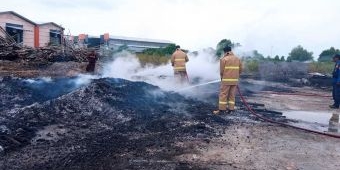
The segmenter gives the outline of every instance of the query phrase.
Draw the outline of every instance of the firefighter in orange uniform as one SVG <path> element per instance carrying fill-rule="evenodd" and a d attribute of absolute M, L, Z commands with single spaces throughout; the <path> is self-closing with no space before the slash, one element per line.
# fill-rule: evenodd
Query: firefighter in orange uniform
<path fill-rule="evenodd" d="M 222 112 L 231 113 L 234 111 L 235 107 L 235 97 L 237 86 L 241 72 L 242 72 L 242 63 L 240 59 L 236 56 L 235 56 L 231 50 L 231 47 L 228 46 L 223 49 L 224 51 L 224 55 L 220 60 L 220 70 L 221 82 L 219 98 L 219 110 L 217 110 L 212 113 L 217 114 L 218 114 Z"/>
<path fill-rule="evenodd" d="M 187 55 L 181 50 L 179 45 L 176 46 L 176 51 L 172 54 L 171 61 L 172 65 L 174 68 L 174 75 L 177 80 L 182 83 L 187 81 L 188 83 L 188 78 L 186 70 L 186 62 L 190 61 L 189 60 Z"/>

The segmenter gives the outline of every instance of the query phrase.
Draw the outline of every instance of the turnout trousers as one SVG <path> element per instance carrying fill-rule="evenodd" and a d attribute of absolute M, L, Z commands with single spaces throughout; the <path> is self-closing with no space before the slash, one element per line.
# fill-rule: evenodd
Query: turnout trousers
<path fill-rule="evenodd" d="M 174 76 L 175 78 L 177 83 L 188 83 L 189 79 L 188 81 L 188 76 L 186 71 L 176 71 L 174 72 Z"/>
<path fill-rule="evenodd" d="M 227 85 L 223 83 L 221 83 L 219 97 L 219 110 L 234 110 L 235 104 L 235 96 L 237 88 L 237 85 Z"/>

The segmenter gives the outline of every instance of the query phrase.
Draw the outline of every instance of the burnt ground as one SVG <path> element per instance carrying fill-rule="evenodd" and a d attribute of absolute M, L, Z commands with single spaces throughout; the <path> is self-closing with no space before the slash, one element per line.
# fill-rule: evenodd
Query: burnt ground
<path fill-rule="evenodd" d="M 73 84 L 75 78 L 54 79 L 49 81 L 38 79 L 31 81 L 17 78 L 5 77 L 1 81 L 0 141 L 0 169 L 10 170 L 15 169 L 114 169 L 286 169 L 290 168 L 303 169 L 310 167 L 323 167 L 318 163 L 327 162 L 326 169 L 333 169 L 340 166 L 335 160 L 340 159 L 338 140 L 281 127 L 263 122 L 252 117 L 243 109 L 242 105 L 238 102 L 239 111 L 231 115 L 223 115 L 217 116 L 210 114 L 215 108 L 216 92 L 206 96 L 207 100 L 203 101 L 192 98 L 187 98 L 175 93 L 164 92 L 157 87 L 141 82 L 132 82 L 120 79 L 111 79 L 107 78 L 94 80 L 89 85 L 77 86 Z M 282 120 L 279 113 L 266 115 Z M 300 142 L 307 143 L 297 150 Z M 313 159 L 323 156 L 322 160 Z M 244 93 L 250 94 L 244 87 Z M 313 160 L 307 160 L 305 154 Z M 270 112 L 263 110 L 264 114 Z M 326 144 L 321 144 L 326 140 Z M 279 150 L 288 150 L 284 152 Z"/>
<path fill-rule="evenodd" d="M 176 141 L 199 137 L 209 142 L 210 138 L 218 135 L 212 125 L 227 125 L 231 123 L 213 115 L 201 114 L 210 112 L 213 108 L 209 105 L 188 99 L 176 94 L 167 94 L 156 87 L 140 82 L 130 82 L 119 79 L 103 79 L 95 80 L 89 85 L 66 94 L 62 91 L 48 96 L 41 95 L 20 80 L 7 78 L 1 80 L 6 83 L 2 86 L 15 88 L 7 91 L 7 95 L 2 96 L 3 107 L 10 106 L 16 108 L 9 111 L 4 109 L 1 113 L 1 131 L 0 138 L 1 146 L 4 150 L 1 157 L 0 166 L 3 169 L 38 169 L 110 169 L 114 168 L 123 169 L 138 169 L 143 166 L 157 169 L 164 165 L 141 165 L 131 162 L 132 158 L 167 159 L 186 152 L 185 148 L 176 147 L 171 145 Z M 168 168 L 175 167 L 185 167 L 191 165 L 175 164 L 168 164 Z M 56 88 L 47 83 L 50 90 L 43 90 L 48 92 Z M 26 103 L 28 105 L 34 102 L 39 102 L 32 105 L 23 107 Z M 4 103 L 7 101 L 13 101 L 13 103 Z M 15 96 L 14 99 L 7 96 Z M 187 122 L 191 122 L 188 126 Z"/>

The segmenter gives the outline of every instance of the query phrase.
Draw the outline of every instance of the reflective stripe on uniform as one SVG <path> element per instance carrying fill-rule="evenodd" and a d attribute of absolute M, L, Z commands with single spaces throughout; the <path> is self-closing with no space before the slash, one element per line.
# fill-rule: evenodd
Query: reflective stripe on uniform
<path fill-rule="evenodd" d="M 226 105 L 228 103 L 226 102 L 219 101 L 219 104 L 224 105 Z"/>
<path fill-rule="evenodd" d="M 225 69 L 238 70 L 239 68 L 239 66 L 226 66 Z"/>
<path fill-rule="evenodd" d="M 175 61 L 185 61 L 185 59 L 175 59 Z"/>
<path fill-rule="evenodd" d="M 227 82 L 237 82 L 239 80 L 237 79 L 222 79 L 222 81 Z"/>
<path fill-rule="evenodd" d="M 174 67 L 175 70 L 178 70 L 185 69 L 185 67 Z"/>
<path fill-rule="evenodd" d="M 230 101 L 227 103 L 234 105 L 235 105 L 235 102 L 231 101 Z"/>

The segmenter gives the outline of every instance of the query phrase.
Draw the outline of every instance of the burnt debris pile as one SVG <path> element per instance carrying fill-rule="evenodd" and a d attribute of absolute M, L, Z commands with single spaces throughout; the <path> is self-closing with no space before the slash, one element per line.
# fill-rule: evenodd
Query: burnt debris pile
<path fill-rule="evenodd" d="M 19 45 L 20 44 L 1 44 L 1 41 L 0 44 L 0 60 L 4 60 L 17 61 L 48 63 L 49 62 L 59 62 L 76 61 L 78 62 L 87 61 L 87 49 L 70 49 L 64 50 L 66 49 L 65 47 L 57 46 L 50 46 L 37 48 L 33 48 Z"/>
<path fill-rule="evenodd" d="M 185 163 L 176 161 L 176 156 L 190 152 L 190 147 L 183 146 L 182 142 L 194 140 L 209 143 L 211 138 L 220 136 L 226 127 L 240 120 L 231 117 L 255 118 L 248 114 L 240 101 L 238 101 L 239 111 L 231 116 L 216 116 L 210 113 L 216 108 L 217 91 L 210 94 L 203 94 L 208 99 L 204 101 L 192 98 L 187 98 L 175 93 L 163 91 L 157 87 L 143 82 L 133 82 L 121 79 L 105 78 L 91 80 L 89 84 L 78 84 L 79 77 L 52 79 L 23 79 L 3 76 L 0 80 L 1 91 L 0 120 L 0 169 L 102 169 L 172 169 L 179 168 L 188 169 L 193 166 Z M 269 112 L 259 104 L 251 104 L 259 112 L 275 118 L 283 118 L 279 113 Z M 251 95 L 250 90 L 246 88 L 242 89 L 247 95 Z"/>
<path fill-rule="evenodd" d="M 1 81 L 2 91 L 2 108 L 0 115 L 0 169 L 110 169 L 114 168 L 127 169 L 142 167 L 159 168 L 165 166 L 161 164 L 150 164 L 149 161 L 166 160 L 170 161 L 174 156 L 185 153 L 188 148 L 182 148 L 178 143 L 196 138 L 209 142 L 211 137 L 218 135 L 214 127 L 221 126 L 226 126 L 232 122 L 210 114 L 214 107 L 213 105 L 191 99 L 187 99 L 177 94 L 162 91 L 157 87 L 141 82 L 132 82 L 120 79 L 100 79 L 94 80 L 88 85 L 76 88 L 68 83 L 64 83 L 65 90 L 59 90 L 56 82 L 47 83 L 42 88 L 41 93 L 34 89 L 20 79 L 8 78 Z M 174 163 L 167 163 L 168 167 L 187 166 Z M 60 82 L 69 82 L 69 80 L 60 80 Z M 48 93 L 55 90 L 53 94 Z"/>

